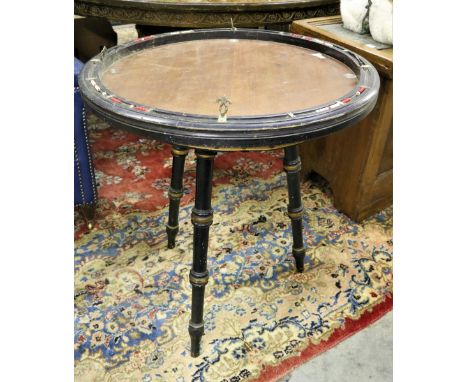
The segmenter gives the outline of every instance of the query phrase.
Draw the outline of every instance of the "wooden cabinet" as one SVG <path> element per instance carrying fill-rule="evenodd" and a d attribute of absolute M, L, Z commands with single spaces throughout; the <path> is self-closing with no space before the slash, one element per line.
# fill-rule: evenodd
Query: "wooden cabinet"
<path fill-rule="evenodd" d="M 309 177 L 311 172 L 315 172 L 327 179 L 332 189 L 336 208 L 343 212 L 354 220 L 360 221 L 386 207 L 392 203 L 393 180 L 393 83 L 392 79 L 393 63 L 393 49 L 376 49 L 359 35 L 350 32 L 345 35 L 335 33 L 333 28 L 323 28 L 323 26 L 332 25 L 338 26 L 342 23 L 340 16 L 333 16 L 292 22 L 291 32 L 315 37 L 341 45 L 367 58 L 379 71 L 381 86 L 376 107 L 364 120 L 354 126 L 328 136 L 304 143 L 300 147 L 304 179 Z"/>

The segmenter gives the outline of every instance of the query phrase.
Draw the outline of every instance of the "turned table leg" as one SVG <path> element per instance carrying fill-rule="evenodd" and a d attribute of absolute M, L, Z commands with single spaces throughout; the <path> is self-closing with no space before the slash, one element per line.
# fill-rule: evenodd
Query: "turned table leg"
<path fill-rule="evenodd" d="M 203 312 L 204 297 L 205 285 L 207 284 L 209 275 L 207 268 L 207 256 L 209 237 L 209 229 L 213 219 L 213 211 L 211 207 L 212 180 L 213 172 L 213 163 L 216 153 L 210 151 L 196 150 L 197 161 L 196 174 L 196 188 L 195 203 L 192 213 L 192 222 L 194 227 L 193 240 L 193 259 L 192 268 L 190 272 L 190 282 L 192 285 L 192 298 L 191 319 L 189 325 L 189 332 L 191 339 L 191 357 L 197 357 L 200 353 L 200 344 L 201 338 L 204 333 Z"/>
<path fill-rule="evenodd" d="M 188 152 L 188 148 L 175 146 L 172 149 L 173 161 L 171 182 L 168 194 L 170 199 L 169 204 L 169 213 L 168 222 L 166 226 L 166 230 L 168 239 L 168 248 L 175 248 L 175 239 L 179 229 L 178 221 L 180 200 L 183 195 L 183 178 L 185 158 Z"/>
<path fill-rule="evenodd" d="M 295 259 L 296 267 L 297 271 L 302 273 L 304 270 L 304 263 L 305 249 L 303 243 L 302 222 L 303 208 L 301 200 L 300 187 L 300 178 L 301 162 L 297 146 L 293 146 L 285 148 L 284 169 L 287 173 L 288 193 L 289 197 L 288 212 L 292 224 L 293 242 L 293 255 Z"/>

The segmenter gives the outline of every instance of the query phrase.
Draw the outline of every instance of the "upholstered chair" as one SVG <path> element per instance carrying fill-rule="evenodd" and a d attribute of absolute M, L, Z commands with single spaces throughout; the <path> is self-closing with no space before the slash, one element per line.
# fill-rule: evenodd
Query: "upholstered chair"
<path fill-rule="evenodd" d="M 78 75 L 83 65 L 84 64 L 74 57 L 74 204 L 80 211 L 86 222 L 88 229 L 92 229 L 97 199 L 97 194 L 95 178 L 91 152 L 90 151 L 86 121 L 85 111 L 78 84 Z"/>

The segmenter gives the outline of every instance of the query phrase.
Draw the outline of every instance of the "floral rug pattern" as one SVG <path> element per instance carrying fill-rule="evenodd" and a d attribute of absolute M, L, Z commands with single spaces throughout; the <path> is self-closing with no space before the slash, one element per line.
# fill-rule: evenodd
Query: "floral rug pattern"
<path fill-rule="evenodd" d="M 220 153 L 215 160 L 213 199 L 214 222 L 211 227 L 208 260 L 210 276 L 205 299 L 205 334 L 202 340 L 202 354 L 196 359 L 190 357 L 187 326 L 190 317 L 191 287 L 188 278 L 192 254 L 192 228 L 190 216 L 194 193 L 195 159 L 192 151 L 187 158 L 180 218 L 180 229 L 174 249 L 166 249 L 167 192 L 171 170 L 170 146 L 114 129 L 90 114 L 89 119 L 90 137 L 95 164 L 99 198 L 95 227 L 88 233 L 80 216 L 75 212 L 75 381 L 121 381 L 232 382 L 257 380 L 266 367 L 277 365 L 308 347 L 325 340 L 348 319 L 356 319 L 392 295 L 392 208 L 387 209 L 360 224 L 353 222 L 333 207 L 331 193 L 324 182 L 305 182 L 302 186 L 304 209 L 304 234 L 307 250 L 304 274 L 296 274 L 291 253 L 292 243 L 290 223 L 287 214 L 286 176 L 282 171 L 282 151 L 250 153 Z"/>

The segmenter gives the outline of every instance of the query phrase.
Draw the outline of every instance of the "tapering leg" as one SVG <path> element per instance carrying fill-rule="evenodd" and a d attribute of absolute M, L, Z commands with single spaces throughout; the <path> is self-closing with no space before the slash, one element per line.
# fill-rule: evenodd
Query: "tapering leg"
<path fill-rule="evenodd" d="M 196 178 L 196 190 L 195 203 L 192 213 L 192 222 L 194 227 L 193 240 L 193 259 L 192 268 L 190 272 L 190 282 L 192 285 L 192 298 L 191 319 L 189 325 L 189 332 L 191 339 L 191 357 L 197 357 L 200 353 L 200 344 L 201 338 L 204 332 L 203 313 L 204 297 L 205 285 L 207 284 L 209 275 L 207 268 L 207 256 L 209 237 L 209 229 L 213 219 L 213 211 L 211 207 L 212 180 L 213 168 L 213 161 L 216 154 L 215 152 L 200 150 L 196 150 L 197 159 Z"/>
<path fill-rule="evenodd" d="M 293 243 L 293 255 L 295 259 L 296 267 L 297 271 L 302 273 L 304 270 L 304 262 L 305 250 L 303 242 L 302 222 L 303 208 L 301 200 L 300 187 L 300 178 L 301 162 L 297 146 L 285 147 L 284 168 L 287 174 L 288 192 L 289 196 L 288 213 L 292 223 Z"/>
<path fill-rule="evenodd" d="M 188 148 L 175 146 L 172 149 L 173 161 L 171 182 L 169 190 L 169 213 L 168 222 L 166 226 L 166 230 L 168 239 L 168 248 L 175 248 L 175 239 L 179 229 L 178 221 L 180 200 L 183 195 L 183 178 L 185 158 L 188 152 Z"/>

